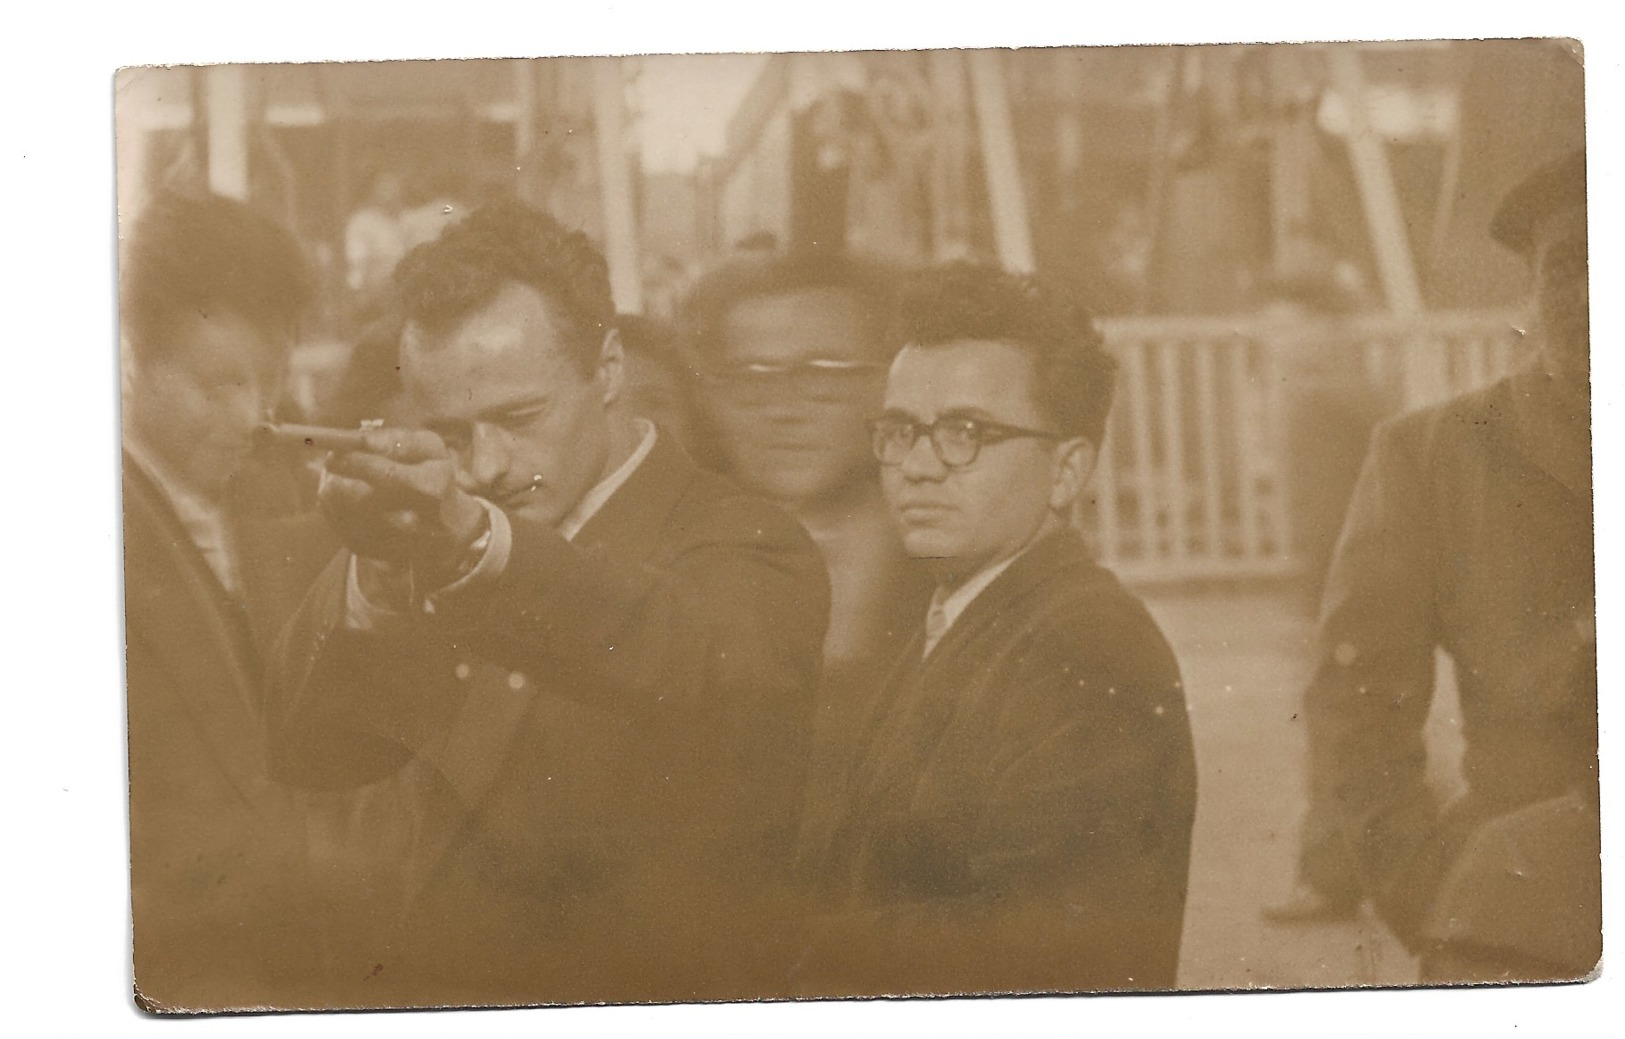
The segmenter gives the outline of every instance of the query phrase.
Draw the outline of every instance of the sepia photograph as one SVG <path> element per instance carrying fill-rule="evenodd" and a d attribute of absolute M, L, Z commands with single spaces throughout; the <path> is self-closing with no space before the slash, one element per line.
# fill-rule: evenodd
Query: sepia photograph
<path fill-rule="evenodd" d="M 56 404 L 23 437 L 90 436 L 106 500 L 88 510 L 48 490 L 16 544 L 47 580 L 31 612 L 63 633 L 19 655 L 81 668 L 45 708 L 67 714 L 19 773 L 48 797 L 23 823 L 23 915 L 45 914 L 12 980 L 60 1024 L 98 1000 L 126 1027 L 392 1032 L 527 1029 L 748 1034 L 1136 1031 L 1175 1020 L 1209 1034 L 1268 1034 L 1279 1016 L 1344 1030 L 1401 999 L 1409 1021 L 1568 1022 L 1603 989 L 1610 710 L 1597 696 L 1608 621 L 1607 487 L 1593 492 L 1593 451 L 1606 458 L 1609 358 L 1592 362 L 1590 217 L 1608 221 L 1611 50 L 1554 18 L 1493 35 L 1467 23 L 1313 34 L 1191 24 L 1168 34 L 986 29 L 697 38 L 631 22 L 604 37 L 497 34 L 471 8 L 434 44 L 276 36 L 234 49 L 188 44 L 86 50 L 103 156 L 70 210 L 33 191 L 28 218 L 106 259 L 52 302 L 59 245 L 33 250 L 46 337 L 78 343 L 77 424 Z M 33 127 L 81 121 L 31 112 L 19 167 L 39 185 L 54 158 Z"/>
<path fill-rule="evenodd" d="M 1602 958 L 1583 47 L 1569 38 L 126 67 L 116 77 L 123 528 L 134 995 L 143 1010 L 167 1013 L 1586 981 Z"/>

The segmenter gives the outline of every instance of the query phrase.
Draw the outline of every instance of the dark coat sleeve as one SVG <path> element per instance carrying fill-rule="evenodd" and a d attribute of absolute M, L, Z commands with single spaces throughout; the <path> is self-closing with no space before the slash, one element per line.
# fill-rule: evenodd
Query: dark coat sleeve
<path fill-rule="evenodd" d="M 815 546 L 792 521 L 760 503 L 741 497 L 718 498 L 684 514 L 682 543 L 670 559 L 630 565 L 601 548 L 580 549 L 547 529 L 516 524 L 513 554 L 492 598 L 477 612 L 452 621 L 477 655 L 526 673 L 567 696 L 617 714 L 708 719 L 729 734 L 732 746 L 766 762 L 806 740 L 828 612 L 827 578 Z"/>
<path fill-rule="evenodd" d="M 269 759 L 273 777 L 291 786 L 320 790 L 352 788 L 389 776 L 410 760 L 413 752 L 408 734 L 432 731 L 431 714 L 451 717 L 463 692 L 450 681 L 453 673 L 449 642 L 416 624 L 365 632 L 344 629 L 347 577 L 352 556 L 341 550 L 318 577 L 279 638 L 271 658 L 268 705 Z M 379 710 L 394 697 L 394 711 Z"/>
<path fill-rule="evenodd" d="M 827 583 L 816 548 L 792 521 L 764 505 L 738 497 L 717 499 L 685 510 L 671 536 L 671 550 L 634 563 L 567 542 L 551 530 L 515 522 L 513 551 L 501 580 L 485 602 L 368 633 L 341 629 L 347 557 L 341 556 L 319 580 L 285 634 L 278 655 L 277 757 L 287 780 L 313 786 L 355 785 L 380 777 L 413 754 L 434 748 L 469 693 L 456 674 L 457 663 L 471 657 L 524 673 L 542 688 L 613 714 L 709 726 L 744 768 L 758 764 L 778 775 L 801 768 L 827 610 Z"/>
<path fill-rule="evenodd" d="M 1424 728 L 1433 692 L 1438 623 L 1434 594 L 1437 562 L 1431 484 L 1426 471 L 1430 416 L 1424 412 L 1379 427 L 1355 491 L 1327 582 L 1318 637 L 1317 664 L 1304 699 L 1310 746 L 1310 819 L 1305 832 L 1334 847 L 1305 849 L 1306 856 L 1350 861 L 1359 883 L 1382 903 L 1411 863 L 1420 839 L 1432 828 L 1435 810 L 1425 782 L 1426 756 Z M 1389 917 L 1403 935 L 1408 921 Z"/>

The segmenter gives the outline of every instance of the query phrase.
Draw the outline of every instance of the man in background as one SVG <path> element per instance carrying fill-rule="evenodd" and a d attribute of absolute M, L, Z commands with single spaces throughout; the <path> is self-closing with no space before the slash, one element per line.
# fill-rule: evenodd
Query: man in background
<path fill-rule="evenodd" d="M 918 993 L 1164 989 L 1176 984 L 1196 785 L 1191 733 L 1177 664 L 1165 639 L 1141 603 L 1095 562 L 1068 519 L 1091 474 L 1109 410 L 1114 365 L 1087 317 L 1031 279 L 964 263 L 927 273 L 905 297 L 881 414 L 872 427 L 885 497 L 908 554 L 931 568 L 937 587 L 889 677 L 827 866 L 845 881 L 845 904 L 834 911 L 799 973 L 806 993 Z"/>
<path fill-rule="evenodd" d="M 165 195 L 151 203 L 131 232 L 122 267 L 121 323 L 128 349 L 128 390 L 125 396 L 123 476 L 132 884 L 136 988 L 143 1005 L 156 1009 L 243 1007 L 302 998 L 318 960 L 305 870 L 304 815 L 295 798 L 269 780 L 263 716 L 265 652 L 332 546 L 315 515 L 301 512 L 296 469 L 253 457 L 254 429 L 278 404 L 289 351 L 312 289 L 302 252 L 287 232 L 235 200 Z"/>
<path fill-rule="evenodd" d="M 1421 957 L 1424 981 L 1574 980 L 1595 967 L 1601 948 L 1594 555 L 1591 497 L 1587 213 L 1583 153 L 1532 173 L 1505 199 L 1490 228 L 1492 238 L 1530 263 L 1539 362 L 1489 387 L 1385 423 L 1375 433 L 1329 574 L 1320 622 L 1319 662 L 1305 697 L 1310 740 L 1310 803 L 1300 870 L 1309 887 L 1335 891 L 1343 870 L 1324 879 L 1316 865 L 1353 862 L 1358 897 L 1369 896 L 1401 940 Z M 1424 726 L 1434 688 L 1436 648 L 1454 659 L 1465 742 L 1465 796 L 1441 810 L 1425 783 Z"/>
<path fill-rule="evenodd" d="M 836 254 L 790 253 L 736 260 L 703 278 L 688 302 L 699 431 L 706 453 L 719 469 L 748 488 L 779 503 L 807 529 L 819 546 L 830 575 L 832 599 L 807 804 L 808 841 L 815 845 L 828 834 L 859 739 L 857 723 L 871 711 L 877 683 L 906 638 L 930 591 L 925 574 L 910 567 L 884 505 L 865 423 L 879 408 L 886 367 L 895 351 L 885 339 L 895 279 L 886 269 Z"/>
<path fill-rule="evenodd" d="M 392 270 L 411 245 L 403 218 L 406 211 L 406 188 L 404 178 L 393 170 L 382 170 L 374 175 L 364 205 L 351 215 L 345 226 L 344 245 L 347 286 L 359 300 L 372 301 L 387 289 Z"/>

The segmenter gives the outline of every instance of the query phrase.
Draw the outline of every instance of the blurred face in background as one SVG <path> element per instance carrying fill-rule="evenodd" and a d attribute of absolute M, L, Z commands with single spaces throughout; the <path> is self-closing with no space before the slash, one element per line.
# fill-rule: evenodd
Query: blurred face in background
<path fill-rule="evenodd" d="M 688 425 L 687 406 L 680 374 L 676 367 L 664 357 L 633 349 L 629 343 L 624 351 L 622 399 L 630 413 L 649 420 L 681 444 L 687 444 L 690 436 Z"/>
<path fill-rule="evenodd" d="M 547 298 L 530 286 L 510 281 L 491 302 L 446 331 L 435 335 L 408 323 L 402 338 L 402 379 L 410 409 L 421 426 L 439 435 L 457 459 L 459 484 L 466 493 L 485 498 L 509 514 L 548 526 L 556 526 L 605 474 L 609 451 L 608 408 L 619 395 L 620 349 L 617 337 L 607 338 L 594 372 L 585 372 L 572 344 L 564 337 Z"/>
<path fill-rule="evenodd" d="M 138 361 L 126 413 L 133 434 L 169 476 L 205 498 L 218 498 L 253 449 L 255 427 L 269 416 L 282 394 L 293 328 L 261 325 L 233 311 L 193 312 L 178 315 L 169 327 L 169 339 L 163 350 Z"/>
<path fill-rule="evenodd" d="M 929 436 L 921 435 L 898 463 L 882 466 L 882 487 L 910 557 L 934 561 L 939 574 L 959 580 L 1010 557 L 1059 524 L 1088 476 L 1086 454 L 1077 438 L 1021 436 L 982 444 L 969 463 L 951 467 L 938 456 Z M 961 340 L 928 346 L 905 346 L 892 365 L 885 392 L 884 418 L 930 424 L 942 419 L 962 419 L 1048 432 L 1051 425 L 1033 398 L 1034 363 L 1022 347 L 999 341 Z"/>
<path fill-rule="evenodd" d="M 733 305 L 722 324 L 721 339 L 699 381 L 700 399 L 730 473 L 747 487 L 792 506 L 828 501 L 873 478 L 874 466 L 865 423 L 878 409 L 886 371 L 857 299 L 841 288 L 815 288 L 749 298 Z"/>
<path fill-rule="evenodd" d="M 1541 330 L 1543 359 L 1547 370 L 1577 390 L 1585 391 L 1589 386 L 1589 319 L 1587 209 L 1577 204 L 1558 211 L 1538 222 L 1533 230 L 1534 292 Z"/>

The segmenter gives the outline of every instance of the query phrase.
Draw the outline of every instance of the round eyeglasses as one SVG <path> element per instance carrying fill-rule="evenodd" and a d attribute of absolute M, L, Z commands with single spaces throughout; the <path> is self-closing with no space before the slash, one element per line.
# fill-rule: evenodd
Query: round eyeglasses
<path fill-rule="evenodd" d="M 1019 438 L 1062 440 L 1058 434 L 973 418 L 950 416 L 928 423 L 898 416 L 883 416 L 869 422 L 873 453 L 882 465 L 893 466 L 902 464 L 921 436 L 927 436 L 938 460 L 947 468 L 960 468 L 971 465 L 977 458 L 983 445 Z"/>
<path fill-rule="evenodd" d="M 886 366 L 879 363 L 820 358 L 793 364 L 747 363 L 706 367 L 697 369 L 699 375 L 715 389 L 731 397 L 747 400 L 796 398 L 816 400 L 838 400 L 847 398 L 855 389 L 884 373 Z"/>

